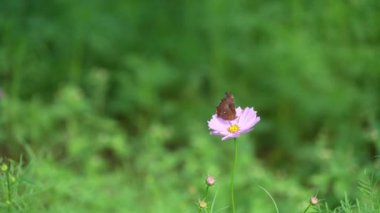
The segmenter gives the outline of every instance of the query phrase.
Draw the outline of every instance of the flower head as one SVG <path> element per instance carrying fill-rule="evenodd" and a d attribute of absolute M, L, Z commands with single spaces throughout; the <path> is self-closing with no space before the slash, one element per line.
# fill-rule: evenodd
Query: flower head
<path fill-rule="evenodd" d="M 226 97 L 222 101 L 217 108 L 217 112 L 217 113 L 213 115 L 210 121 L 208 121 L 208 126 L 211 134 L 216 135 L 222 136 L 222 140 L 224 140 L 232 138 L 236 138 L 240 136 L 240 134 L 245 133 L 251 131 L 256 124 L 260 121 L 260 117 L 258 116 L 256 111 L 252 108 L 247 107 L 243 109 L 240 107 L 234 108 L 233 97 L 230 93 L 226 93 Z M 223 105 L 228 105 L 233 107 L 233 109 L 229 108 L 228 109 L 229 112 L 234 112 L 235 116 L 231 119 L 227 119 L 221 115 L 218 111 Z"/>
<path fill-rule="evenodd" d="M 317 205 L 319 201 L 317 197 L 316 196 L 312 196 L 310 199 L 310 204 L 313 205 Z"/>
<path fill-rule="evenodd" d="M 207 202 L 204 200 L 199 200 L 198 203 L 200 209 L 204 209 L 207 208 Z"/>
<path fill-rule="evenodd" d="M 214 185 L 216 181 L 214 177 L 212 176 L 207 176 L 206 181 L 205 181 L 208 186 L 213 186 Z"/>

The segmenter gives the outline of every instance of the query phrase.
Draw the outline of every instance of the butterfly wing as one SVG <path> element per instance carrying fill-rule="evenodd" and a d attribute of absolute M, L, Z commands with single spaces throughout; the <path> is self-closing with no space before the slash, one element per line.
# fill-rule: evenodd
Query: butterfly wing
<path fill-rule="evenodd" d="M 217 116 L 225 120 L 234 120 L 236 117 L 236 113 L 234 101 L 234 98 L 232 94 L 226 91 L 225 96 L 217 107 Z"/>

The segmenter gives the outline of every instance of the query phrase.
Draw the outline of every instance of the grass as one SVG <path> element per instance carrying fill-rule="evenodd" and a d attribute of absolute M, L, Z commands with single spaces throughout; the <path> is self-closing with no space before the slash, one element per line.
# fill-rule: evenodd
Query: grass
<path fill-rule="evenodd" d="M 68 1 L 49 1 L 37 0 L 30 2 L 17 0 L 1 2 L 0 8 L 0 153 L 2 160 L 10 169 L 1 173 L 0 209 L 5 212 L 198 212 L 197 202 L 204 194 L 204 177 L 212 174 L 218 182 L 209 192 L 209 212 L 229 212 L 230 202 L 229 178 L 232 165 L 233 145 L 209 134 L 206 124 L 225 91 L 231 91 L 235 96 L 237 106 L 254 106 L 262 120 L 253 132 L 239 138 L 239 154 L 234 185 L 237 213 L 254 212 L 277 212 L 269 193 L 277 205 L 279 212 L 302 212 L 307 208 L 311 196 L 318 194 L 319 205 L 310 207 L 307 212 L 379 212 L 378 178 L 380 141 L 379 104 L 380 79 L 378 46 L 380 37 L 378 0 L 318 2 L 305 3 L 296 0 L 272 1 L 257 1 L 239 0 L 232 2 L 213 0 L 201 2 L 193 1 L 112 1 L 95 0 L 90 6 L 86 0 Z"/>

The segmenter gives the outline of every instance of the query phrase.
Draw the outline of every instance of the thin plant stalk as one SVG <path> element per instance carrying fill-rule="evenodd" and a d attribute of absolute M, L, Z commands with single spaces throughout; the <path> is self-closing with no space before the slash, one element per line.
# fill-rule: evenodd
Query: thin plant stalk
<path fill-rule="evenodd" d="M 263 187 L 259 185 L 257 186 L 260 188 L 269 196 L 273 203 L 275 207 L 277 213 L 279 213 L 279 210 L 275 201 L 272 195 Z"/>
<path fill-rule="evenodd" d="M 205 193 L 204 200 L 206 200 L 207 203 L 207 199 L 209 190 L 209 187 L 211 186 L 207 185 Z M 199 209 L 198 213 L 201 213 L 202 209 L 203 208 L 199 208 Z M 208 212 L 207 208 L 206 207 L 206 212 Z"/>
<path fill-rule="evenodd" d="M 209 190 L 209 186 L 207 185 L 205 194 L 204 199 L 208 200 L 207 199 Z"/>
<path fill-rule="evenodd" d="M 8 201 L 11 202 L 12 202 L 11 188 L 10 177 L 8 176 L 10 176 L 8 172 L 6 174 L 7 183 L 8 197 Z"/>
<path fill-rule="evenodd" d="M 235 176 L 236 166 L 238 151 L 238 144 L 236 138 L 234 138 L 234 154 L 233 167 L 231 177 L 231 181 L 230 185 L 231 191 L 231 198 L 232 212 L 235 213 L 236 213 L 235 201 L 234 196 L 234 180 Z"/>
<path fill-rule="evenodd" d="M 208 193 L 209 191 L 209 185 L 207 185 L 206 189 L 205 198 L 204 198 L 206 201 L 207 202 Z M 208 206 L 205 208 L 206 212 L 207 213 L 208 213 Z"/>
<path fill-rule="evenodd" d="M 310 204 L 309 204 L 304 211 L 304 213 L 306 213 L 310 207 L 312 205 Z"/>
<path fill-rule="evenodd" d="M 6 166 L 3 170 L 5 174 L 5 178 L 6 190 L 7 191 L 6 196 L 7 198 L 6 203 L 8 210 L 9 213 L 11 209 L 12 200 L 11 183 L 10 179 L 9 168 Z"/>

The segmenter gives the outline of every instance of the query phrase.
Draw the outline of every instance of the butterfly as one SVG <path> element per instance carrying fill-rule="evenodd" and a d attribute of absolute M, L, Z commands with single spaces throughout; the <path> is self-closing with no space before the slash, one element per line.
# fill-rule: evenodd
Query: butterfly
<path fill-rule="evenodd" d="M 224 97 L 216 108 L 217 117 L 219 117 L 225 120 L 234 120 L 236 117 L 236 112 L 234 103 L 234 99 L 233 95 L 229 92 L 226 92 Z"/>

